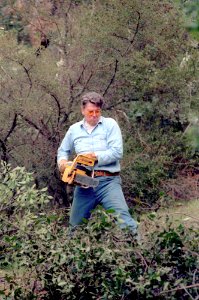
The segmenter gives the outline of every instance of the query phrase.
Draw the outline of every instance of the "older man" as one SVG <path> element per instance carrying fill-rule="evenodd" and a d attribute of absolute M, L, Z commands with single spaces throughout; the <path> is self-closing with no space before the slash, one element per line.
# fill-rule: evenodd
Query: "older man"
<path fill-rule="evenodd" d="M 75 186 L 73 201 L 70 214 L 70 224 L 73 226 L 80 224 L 84 218 L 89 219 L 91 212 L 97 205 L 101 205 L 106 209 L 113 209 L 118 217 L 123 221 L 118 224 L 123 228 L 128 228 L 135 236 L 137 233 L 137 224 L 130 214 L 121 188 L 120 167 L 120 163 L 119 162 L 123 154 L 123 147 L 121 131 L 116 121 L 111 118 L 106 118 L 101 115 L 101 110 L 103 106 L 104 100 L 102 96 L 95 92 L 89 92 L 82 97 L 81 106 L 81 111 L 84 119 L 72 125 L 68 130 L 58 150 L 57 161 L 60 170 L 64 170 L 70 156 L 74 152 L 77 154 L 88 154 L 92 157 L 96 158 L 97 162 L 94 168 L 94 177 L 97 177 L 99 181 L 99 185 L 94 188 L 89 188 L 85 189 L 79 186 Z"/>

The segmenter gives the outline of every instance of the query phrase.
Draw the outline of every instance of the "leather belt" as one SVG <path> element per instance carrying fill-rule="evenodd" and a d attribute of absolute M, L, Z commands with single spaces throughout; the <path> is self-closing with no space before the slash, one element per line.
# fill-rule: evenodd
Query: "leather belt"
<path fill-rule="evenodd" d="M 113 173 L 106 171 L 101 170 L 98 170 L 94 171 L 94 177 L 101 176 L 117 176 L 121 173 L 117 172 Z"/>

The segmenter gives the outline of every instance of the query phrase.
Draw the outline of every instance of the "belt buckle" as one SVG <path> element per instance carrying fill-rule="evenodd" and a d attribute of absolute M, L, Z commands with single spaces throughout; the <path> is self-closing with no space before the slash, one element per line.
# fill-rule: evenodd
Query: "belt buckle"
<path fill-rule="evenodd" d="M 99 175 L 99 171 L 95 171 L 94 173 L 94 177 L 100 176 Z"/>
<path fill-rule="evenodd" d="M 95 174 L 95 176 L 106 176 L 106 172 L 104 171 L 97 170 Z"/>

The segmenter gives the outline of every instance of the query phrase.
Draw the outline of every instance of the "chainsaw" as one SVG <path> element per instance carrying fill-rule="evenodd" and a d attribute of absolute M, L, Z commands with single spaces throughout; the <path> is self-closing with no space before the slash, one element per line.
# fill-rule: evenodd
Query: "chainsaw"
<path fill-rule="evenodd" d="M 95 187 L 97 187 L 99 183 L 98 179 L 94 178 L 94 167 L 96 160 L 96 158 L 92 158 L 87 156 L 88 155 L 78 155 L 72 162 L 68 162 L 68 164 L 65 169 L 62 175 L 62 181 L 71 185 L 78 185 L 84 188 Z"/>

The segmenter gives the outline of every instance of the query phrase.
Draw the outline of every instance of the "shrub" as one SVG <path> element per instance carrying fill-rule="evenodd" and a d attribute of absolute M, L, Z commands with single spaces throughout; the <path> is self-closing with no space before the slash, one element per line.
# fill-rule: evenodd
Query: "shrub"
<path fill-rule="evenodd" d="M 198 257 L 197 252 L 198 233 L 190 229 L 186 229 L 181 225 L 175 230 L 169 222 L 164 228 L 158 228 L 152 233 L 147 233 L 142 245 L 137 244 L 126 231 L 121 230 L 115 221 L 112 211 L 104 211 L 101 207 L 97 207 L 90 219 L 74 230 L 70 230 L 65 225 L 67 218 L 58 211 L 51 211 L 48 206 L 48 196 L 44 190 L 36 190 L 32 183 L 31 174 L 25 172 L 24 168 L 16 168 L 12 170 L 7 166 L 3 165 L 1 169 L 1 176 L 2 182 L 0 186 L 1 200 L 1 261 L 1 268 L 4 272 L 5 285 L 1 292 L 1 299 L 18 299 L 22 300 L 33 299 L 43 300 L 70 299 L 159 299 L 188 299 L 196 297 Z"/>

